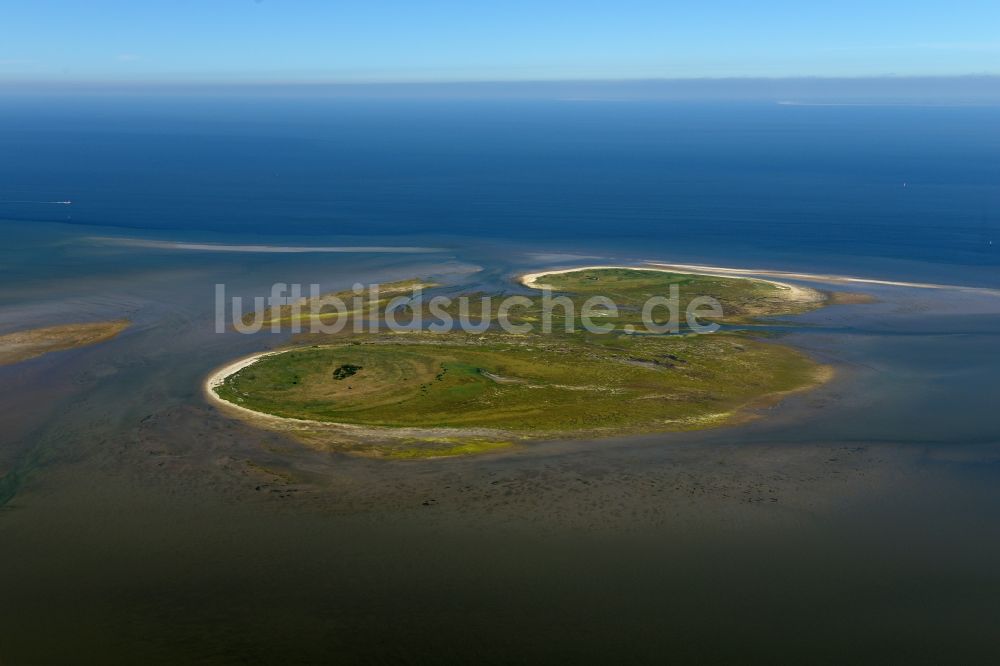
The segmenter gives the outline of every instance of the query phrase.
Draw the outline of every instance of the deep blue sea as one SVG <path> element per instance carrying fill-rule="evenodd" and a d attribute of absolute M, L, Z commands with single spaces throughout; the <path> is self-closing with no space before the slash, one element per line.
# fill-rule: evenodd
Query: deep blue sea
<path fill-rule="evenodd" d="M 927 271 L 892 262 L 930 262 L 949 278 L 989 284 L 1000 261 L 1000 116 L 993 107 L 799 106 L 773 104 L 565 101 L 350 100 L 313 97 L 71 97 L 53 96 L 0 99 L 0 219 L 61 222 L 117 228 L 122 234 L 221 239 L 447 236 L 459 244 L 486 238 L 580 249 L 593 244 L 645 258 L 764 261 L 780 267 L 848 269 L 859 262 L 881 277 L 910 277 Z M 72 205 L 25 203 L 68 200 Z"/>

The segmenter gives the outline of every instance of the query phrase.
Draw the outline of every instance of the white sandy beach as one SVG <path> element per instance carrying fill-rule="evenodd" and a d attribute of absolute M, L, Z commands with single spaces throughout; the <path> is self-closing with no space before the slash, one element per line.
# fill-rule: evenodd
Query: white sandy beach
<path fill-rule="evenodd" d="M 273 417 L 267 414 L 249 409 L 223 399 L 216 393 L 215 389 L 222 385 L 226 378 L 266 357 L 282 353 L 282 350 L 274 351 L 259 352 L 232 362 L 213 371 L 206 379 L 203 384 L 204 393 L 209 402 L 242 412 L 258 418 L 272 418 L 280 420 L 290 420 L 283 417 Z"/>
<path fill-rule="evenodd" d="M 741 277 L 764 276 L 827 283 L 832 284 L 886 286 L 920 289 L 948 290 L 967 291 L 981 293 L 1000 294 L 1000 290 L 969 286 L 885 280 L 826 274 L 818 274 L 784 271 L 769 269 L 741 268 L 649 262 L 650 265 L 677 272 L 695 273 L 725 277 Z"/>
<path fill-rule="evenodd" d="M 738 269 L 715 269 L 715 267 L 662 264 L 652 263 L 645 265 L 632 266 L 614 265 L 598 265 L 546 270 L 521 275 L 518 280 L 525 286 L 537 289 L 552 289 L 551 285 L 538 282 L 539 278 L 548 275 L 562 274 L 580 271 L 616 269 L 623 270 L 643 270 L 673 273 L 683 273 L 726 278 L 756 280 L 774 285 L 787 291 L 788 300 L 805 303 L 818 302 L 825 300 L 824 294 L 812 288 L 781 282 L 774 280 L 757 278 L 751 275 L 742 275 Z"/>

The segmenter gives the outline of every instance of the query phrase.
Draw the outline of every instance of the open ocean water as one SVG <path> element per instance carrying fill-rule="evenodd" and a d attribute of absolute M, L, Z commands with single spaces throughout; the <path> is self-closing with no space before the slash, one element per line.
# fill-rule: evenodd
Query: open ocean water
<path fill-rule="evenodd" d="M 669 255 L 785 257 L 784 263 L 811 266 L 859 259 L 911 260 L 970 267 L 981 280 L 1000 262 L 1000 121 L 993 107 L 909 107 L 548 101 L 391 101 L 287 99 L 49 97 L 5 99 L 0 109 L 0 218 L 105 226 L 127 232 L 285 237 L 320 236 L 452 236 L 577 245 L 589 243 Z M 6 203 L 73 200 L 72 206 Z"/>
<path fill-rule="evenodd" d="M 728 662 L 996 663 L 1000 617 L 1000 423 L 1000 294 L 1000 116 L 989 107 L 825 106 L 579 101 L 421 101 L 239 96 L 7 96 L 0 101 L 0 330 L 127 316 L 134 326 L 112 342 L 0 368 L 0 663 L 272 663 L 276 661 L 337 663 Z M 605 260 L 705 263 L 952 285 L 961 290 L 851 285 L 878 298 L 875 304 L 833 306 L 803 317 L 782 339 L 837 367 L 835 382 L 791 399 L 750 424 L 712 431 L 603 441 L 541 443 L 512 453 L 455 460 L 388 462 L 317 453 L 225 417 L 204 402 L 200 384 L 210 369 L 241 355 L 283 343 L 284 337 L 214 334 L 214 284 L 225 281 L 232 294 L 265 295 L 272 282 L 320 283 L 331 289 L 421 275 L 512 291 L 517 271 Z M 149 241 L 287 246 L 391 245 L 421 252 L 253 253 L 172 249 Z"/>

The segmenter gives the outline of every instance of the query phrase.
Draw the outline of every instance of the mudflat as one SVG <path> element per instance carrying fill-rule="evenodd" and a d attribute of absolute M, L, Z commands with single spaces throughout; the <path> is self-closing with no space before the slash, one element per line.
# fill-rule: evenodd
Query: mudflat
<path fill-rule="evenodd" d="M 113 338 L 127 328 L 130 323 L 126 320 L 115 320 L 103 322 L 73 323 L 19 331 L 0 336 L 0 366 L 22 362 L 46 354 L 96 344 Z"/>

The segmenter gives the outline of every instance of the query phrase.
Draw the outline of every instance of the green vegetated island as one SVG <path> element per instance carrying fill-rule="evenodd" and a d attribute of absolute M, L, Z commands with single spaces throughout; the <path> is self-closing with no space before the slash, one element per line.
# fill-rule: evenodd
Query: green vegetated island
<path fill-rule="evenodd" d="M 238 361 L 216 371 L 205 383 L 210 397 L 232 412 L 260 426 L 285 431 L 314 447 L 391 458 L 448 456 L 492 451 L 539 439 L 592 438 L 719 427 L 753 417 L 755 409 L 771 405 L 789 393 L 813 387 L 828 378 L 831 371 L 792 347 L 756 339 L 747 324 L 762 316 L 793 315 L 824 306 L 826 295 L 811 289 L 761 280 L 676 273 L 658 269 L 595 267 L 522 276 L 531 303 L 511 310 L 509 322 L 535 324 L 532 333 L 508 333 L 495 324 L 481 333 L 449 332 L 354 333 L 351 319 L 366 316 L 370 303 L 343 313 L 302 314 L 297 316 L 349 319 L 339 334 L 300 334 L 291 347 Z M 666 335 L 626 332 L 641 329 L 641 306 L 649 297 L 667 294 L 671 284 L 678 285 L 682 309 L 695 296 L 711 295 L 723 305 L 722 330 L 712 334 L 685 333 Z M 619 307 L 618 315 L 599 318 L 611 333 L 565 332 L 565 317 L 556 317 L 548 334 L 539 331 L 542 307 L 541 287 L 573 300 L 577 319 L 584 301 L 594 295 L 609 296 Z M 383 286 L 382 301 L 417 283 L 410 281 Z M 296 316 L 287 309 L 264 312 L 264 321 Z M 474 322 L 485 294 L 470 294 Z M 457 319 L 458 305 L 444 309 Z"/>

